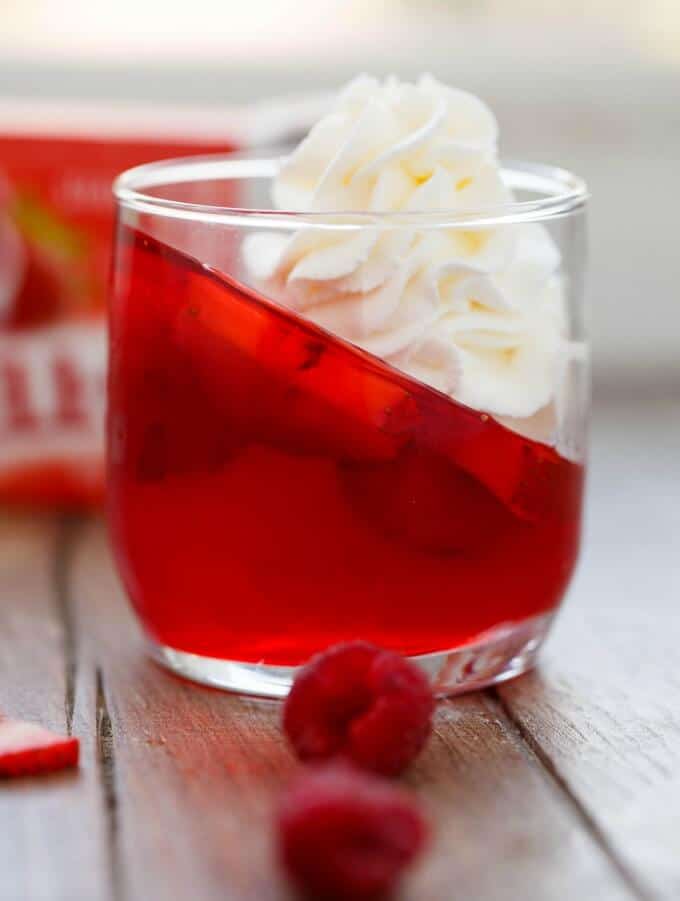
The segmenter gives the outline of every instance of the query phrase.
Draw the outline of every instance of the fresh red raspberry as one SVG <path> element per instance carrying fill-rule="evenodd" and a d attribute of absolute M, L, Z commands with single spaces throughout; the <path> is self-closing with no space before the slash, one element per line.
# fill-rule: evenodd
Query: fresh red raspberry
<path fill-rule="evenodd" d="M 396 776 L 416 757 L 430 733 L 434 699 L 427 677 L 416 667 L 396 653 L 384 650 L 360 640 L 337 645 L 314 657 L 297 677 L 284 706 L 283 719 L 284 729 L 301 760 L 316 760 L 337 756 L 347 758 L 362 767 L 386 776 Z"/>
<path fill-rule="evenodd" d="M 278 817 L 278 841 L 281 860 L 291 879 L 304 895 L 315 901 L 368 901 L 386 898 L 395 887 L 402 872 L 421 851 L 426 842 L 428 831 L 422 815 L 410 797 L 392 784 L 360 771 L 345 763 L 332 763 L 308 768 L 287 791 L 280 806 Z"/>

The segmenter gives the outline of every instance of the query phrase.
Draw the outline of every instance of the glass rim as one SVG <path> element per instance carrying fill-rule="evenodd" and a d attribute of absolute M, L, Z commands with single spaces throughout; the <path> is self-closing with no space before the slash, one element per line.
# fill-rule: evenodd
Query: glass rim
<path fill-rule="evenodd" d="M 512 160 L 501 160 L 501 175 L 509 189 L 530 191 L 542 195 L 535 199 L 518 201 L 513 200 L 471 210 L 434 210 L 369 212 L 365 211 L 305 211 L 223 206 L 174 200 L 148 193 L 151 188 L 205 181 L 239 181 L 257 178 L 273 178 L 291 148 L 264 148 L 259 150 L 189 156 L 156 161 L 131 168 L 121 173 L 113 183 L 113 193 L 118 204 L 129 209 L 160 216 L 201 221 L 230 226 L 250 226 L 295 229 L 308 227 L 355 229 L 367 227 L 473 228 L 560 218 L 584 207 L 590 196 L 585 180 L 558 166 Z"/>

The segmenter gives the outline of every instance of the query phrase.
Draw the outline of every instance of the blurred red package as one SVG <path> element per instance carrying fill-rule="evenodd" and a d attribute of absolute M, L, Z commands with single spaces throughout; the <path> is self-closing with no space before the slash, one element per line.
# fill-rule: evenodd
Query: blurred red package
<path fill-rule="evenodd" d="M 0 504 L 22 504 L 55 507 L 87 507 L 100 505 L 104 490 L 103 440 L 106 368 L 106 297 L 114 211 L 111 184 L 116 175 L 129 167 L 158 159 L 239 149 L 261 143 L 275 143 L 299 137 L 318 114 L 320 97 L 234 108 L 180 109 L 113 106 L 92 107 L 0 99 Z"/>

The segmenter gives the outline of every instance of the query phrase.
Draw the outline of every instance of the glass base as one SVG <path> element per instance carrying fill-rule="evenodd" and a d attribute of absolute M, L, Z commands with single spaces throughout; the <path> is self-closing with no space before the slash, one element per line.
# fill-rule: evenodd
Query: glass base
<path fill-rule="evenodd" d="M 504 624 L 482 634 L 475 642 L 445 651 L 410 657 L 412 661 L 427 673 L 438 696 L 450 696 L 492 685 L 518 676 L 534 666 L 539 649 L 546 636 L 554 616 L 552 612 L 518 622 Z M 300 666 L 280 666 L 233 661 L 193 654 L 158 644 L 149 640 L 150 652 L 155 660 L 178 675 L 195 682 L 241 694 L 271 698 L 282 698 L 286 696 Z"/>

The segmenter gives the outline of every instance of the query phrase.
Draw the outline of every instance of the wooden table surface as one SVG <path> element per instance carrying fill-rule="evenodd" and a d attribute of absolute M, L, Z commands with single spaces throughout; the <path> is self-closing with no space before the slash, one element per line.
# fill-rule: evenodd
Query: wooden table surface
<path fill-rule="evenodd" d="M 637 405 L 610 404 L 598 416 L 585 553 L 580 570 L 539 671 L 498 688 L 440 704 L 434 737 L 406 780 L 426 804 L 435 827 L 434 845 L 404 886 L 402 901 L 514 899 L 679 899 L 680 895 L 680 599 L 678 575 L 680 420 L 672 400 L 642 398 Z M 78 772 L 0 784 L 0 897 L 5 901 L 102 901 L 288 899 L 273 864 L 268 826 L 273 799 L 296 765 L 279 733 L 277 704 L 236 698 L 176 680 L 147 660 L 110 563 L 103 526 L 95 520 L 9 515 L 0 518 L 0 710 L 81 736 L 83 761 Z"/>

